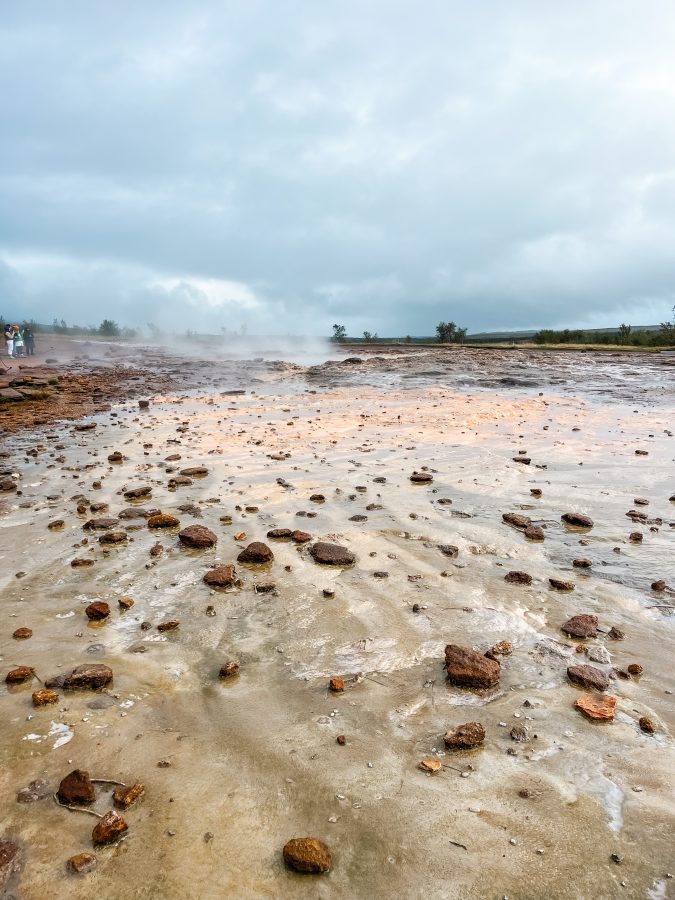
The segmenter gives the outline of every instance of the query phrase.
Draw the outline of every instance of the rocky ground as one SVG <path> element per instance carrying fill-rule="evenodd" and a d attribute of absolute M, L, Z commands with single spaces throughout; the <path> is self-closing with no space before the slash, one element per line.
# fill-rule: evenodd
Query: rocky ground
<path fill-rule="evenodd" d="M 0 462 L 2 728 L 0 735 L 0 892 L 22 897 L 206 898 L 228 896 L 497 898 L 668 897 L 672 891 L 673 668 L 675 496 L 670 357 L 638 363 L 634 358 L 440 351 L 343 355 L 308 367 L 289 360 L 179 359 L 166 350 L 95 345 L 76 352 L 64 344 L 55 364 L 39 358 L 31 375 L 15 366 L 12 391 L 50 391 L 49 397 L 8 398 L 0 413 L 5 435 Z"/>

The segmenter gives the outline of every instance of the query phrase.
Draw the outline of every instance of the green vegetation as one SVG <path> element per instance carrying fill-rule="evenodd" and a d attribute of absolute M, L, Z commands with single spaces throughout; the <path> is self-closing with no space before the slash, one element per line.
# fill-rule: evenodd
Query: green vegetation
<path fill-rule="evenodd" d="M 347 338 L 346 329 L 344 325 L 340 324 L 335 324 L 332 326 L 333 330 L 333 335 L 331 339 L 333 342 L 340 343 L 344 342 Z"/>
<path fill-rule="evenodd" d="M 436 327 L 437 342 L 441 343 L 464 343 L 466 338 L 467 329 L 458 327 L 453 321 L 449 322 L 440 322 Z"/>

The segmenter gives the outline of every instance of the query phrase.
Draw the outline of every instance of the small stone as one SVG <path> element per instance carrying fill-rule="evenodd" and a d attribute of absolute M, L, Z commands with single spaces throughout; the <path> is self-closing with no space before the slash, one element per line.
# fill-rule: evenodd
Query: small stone
<path fill-rule="evenodd" d="M 336 741 L 340 746 L 344 746 L 346 743 L 346 736 L 344 735 L 338 735 L 336 739 Z"/>
<path fill-rule="evenodd" d="M 161 514 L 150 516 L 147 521 L 147 527 L 151 529 L 170 528 L 176 527 L 180 524 L 180 520 L 176 517 L 169 514 L 161 513 Z"/>
<path fill-rule="evenodd" d="M 219 677 L 224 678 L 230 678 L 239 674 L 240 667 L 239 661 L 234 660 L 229 660 L 221 666 L 219 673 Z"/>
<path fill-rule="evenodd" d="M 164 632 L 174 630 L 180 626 L 180 620 L 172 619 L 173 620 L 168 620 L 157 625 L 157 630 L 160 632 Z"/>
<path fill-rule="evenodd" d="M 128 826 L 123 817 L 116 812 L 112 810 L 105 813 L 105 815 L 101 818 L 92 831 L 92 839 L 95 845 L 114 843 L 122 834 L 128 830 Z"/>
<path fill-rule="evenodd" d="M 609 685 L 609 677 L 601 670 L 589 665 L 568 666 L 567 675 L 570 681 L 574 684 L 590 690 L 603 691 L 607 689 Z"/>
<path fill-rule="evenodd" d="M 7 673 L 5 680 L 6 684 L 20 684 L 32 680 L 35 676 L 35 672 L 32 667 L 22 666 L 18 666 Z"/>
<path fill-rule="evenodd" d="M 417 484 L 428 484 L 433 481 L 433 477 L 430 473 L 424 472 L 420 472 L 414 471 L 410 477 L 410 481 Z"/>
<path fill-rule="evenodd" d="M 0 895 L 5 896 L 4 889 L 8 884 L 13 875 L 20 871 L 23 863 L 23 853 L 20 846 L 12 840 L 0 839 Z"/>
<path fill-rule="evenodd" d="M 561 626 L 561 630 L 571 637 L 580 638 L 591 638 L 597 636 L 598 618 L 594 615 L 584 614 L 580 614 L 570 618 Z"/>
<path fill-rule="evenodd" d="M 526 726 L 520 725 L 516 725 L 511 728 L 510 735 L 511 739 L 516 742 L 529 742 L 530 738 L 529 730 Z"/>
<path fill-rule="evenodd" d="M 575 588 L 575 583 L 571 581 L 567 581 L 551 577 L 550 576 L 549 581 L 550 586 L 555 590 L 563 592 L 572 592 Z"/>
<path fill-rule="evenodd" d="M 31 629 L 26 627 L 22 627 L 14 630 L 12 637 L 17 640 L 24 640 L 32 638 L 33 633 Z"/>
<path fill-rule="evenodd" d="M 608 633 L 608 636 L 610 639 L 619 641 L 625 639 L 625 633 L 621 630 L 612 625 Z"/>
<path fill-rule="evenodd" d="M 78 874 L 86 874 L 95 870 L 97 863 L 96 855 L 84 852 L 76 855 L 70 858 L 67 862 L 67 866 L 70 872 Z"/>
<path fill-rule="evenodd" d="M 118 598 L 118 604 L 121 609 L 127 610 L 134 606 L 135 602 L 132 598 L 127 596 L 122 597 Z"/>
<path fill-rule="evenodd" d="M 344 679 L 339 676 L 334 676 L 330 678 L 329 685 L 329 690 L 333 692 L 343 692 L 345 688 Z"/>
<path fill-rule="evenodd" d="M 35 707 L 39 707 L 59 702 L 60 696 L 56 691 L 45 688 L 32 693 L 32 702 Z"/>
<path fill-rule="evenodd" d="M 514 570 L 507 573 L 504 579 L 508 584 L 531 585 L 532 583 L 532 576 L 523 571 Z"/>
<path fill-rule="evenodd" d="M 575 702 L 575 707 L 580 711 L 589 719 L 596 721 L 612 721 L 614 718 L 614 712 L 617 701 L 615 697 L 601 694 L 590 694 L 579 697 Z"/>
<path fill-rule="evenodd" d="M 68 689 L 84 688 L 95 689 L 102 688 L 112 682 L 113 676 L 112 669 L 106 665 L 93 663 L 85 663 L 75 669 L 68 675 L 64 679 L 63 686 Z M 46 686 L 51 686 L 48 682 Z"/>
<path fill-rule="evenodd" d="M 643 543 L 643 534 L 639 532 L 632 532 L 629 536 L 629 541 L 632 543 Z"/>
<path fill-rule="evenodd" d="M 100 536 L 98 540 L 101 545 L 118 544 L 127 542 L 128 536 L 126 532 L 122 531 L 109 531 Z"/>
<path fill-rule="evenodd" d="M 667 586 L 666 582 L 663 580 L 657 580 L 651 584 L 651 590 L 658 592 L 662 592 L 666 590 Z"/>
<path fill-rule="evenodd" d="M 498 684 L 500 675 L 500 665 L 498 661 L 490 659 L 470 648 L 450 644 L 445 647 L 445 664 L 449 680 L 454 684 L 464 687 L 479 688 L 489 688 Z"/>
<path fill-rule="evenodd" d="M 529 524 L 523 533 L 526 539 L 535 542 L 541 542 L 545 540 L 545 534 L 543 529 L 539 526 Z"/>
<path fill-rule="evenodd" d="M 129 787 L 118 786 L 113 793 L 113 801 L 118 808 L 127 809 L 143 794 L 145 789 L 143 783 L 136 783 Z"/>
<path fill-rule="evenodd" d="M 39 801 L 53 795 L 53 789 L 48 782 L 43 779 L 37 779 L 30 782 L 29 785 L 19 790 L 16 798 L 18 803 L 30 803 Z"/>
<path fill-rule="evenodd" d="M 236 572 L 233 564 L 217 566 L 207 571 L 203 577 L 203 581 L 210 586 L 225 588 L 234 585 L 236 578 Z"/>
<path fill-rule="evenodd" d="M 340 545 L 326 542 L 317 542 L 311 548 L 310 553 L 313 559 L 317 562 L 325 565 L 340 566 L 344 567 L 351 566 L 355 561 L 355 555 L 348 549 Z"/>
<path fill-rule="evenodd" d="M 418 763 L 418 767 L 423 771 L 431 773 L 436 773 L 440 771 L 442 767 L 441 761 L 435 758 L 431 757 L 432 758 L 424 758 Z"/>
<path fill-rule="evenodd" d="M 592 560 L 585 558 L 578 558 L 573 560 L 573 566 L 577 568 L 590 568 L 592 565 Z"/>
<path fill-rule="evenodd" d="M 307 837 L 291 839 L 283 848 L 283 858 L 287 866 L 297 872 L 308 874 L 319 874 L 329 872 L 332 862 L 330 850 L 323 842 L 314 838 Z"/>
<path fill-rule="evenodd" d="M 632 663 L 627 666 L 627 671 L 629 675 L 634 676 L 638 676 L 642 675 L 644 670 L 642 665 L 636 663 Z"/>
<path fill-rule="evenodd" d="M 203 525 L 190 525 L 178 533 L 178 537 L 180 542 L 187 547 L 194 549 L 205 549 L 212 548 L 217 543 L 217 536 L 211 531 Z"/>
<path fill-rule="evenodd" d="M 502 513 L 502 520 L 506 523 L 517 529 L 522 530 L 526 529 L 531 524 L 531 520 L 528 516 L 518 513 L 510 513 Z"/>
<path fill-rule="evenodd" d="M 462 725 L 453 730 L 446 732 L 444 739 L 445 746 L 449 749 L 458 750 L 465 750 L 474 748 L 482 744 L 485 738 L 485 731 L 482 725 L 476 722 L 470 722 Z"/>
<path fill-rule="evenodd" d="M 58 799 L 63 803 L 71 805 L 81 804 L 86 805 L 95 801 L 96 797 L 96 793 L 88 772 L 80 769 L 76 769 L 63 778 L 59 786 L 57 793 Z"/>
<path fill-rule="evenodd" d="M 656 730 L 656 727 L 654 723 L 650 718 L 644 716 L 639 719 L 639 726 L 642 731 L 648 734 L 654 734 Z"/>
<path fill-rule="evenodd" d="M 107 602 L 101 601 L 94 601 L 85 608 L 85 613 L 88 619 L 93 620 L 105 620 L 110 614 L 110 608 Z"/>
<path fill-rule="evenodd" d="M 569 526 L 588 529 L 592 528 L 594 524 L 593 520 L 587 515 L 575 512 L 569 512 L 562 515 L 561 518 L 564 523 Z"/>
<path fill-rule="evenodd" d="M 265 544 L 261 542 L 252 542 L 243 550 L 238 554 L 237 561 L 241 563 L 252 564 L 265 564 L 273 561 L 274 555 L 271 549 Z"/>

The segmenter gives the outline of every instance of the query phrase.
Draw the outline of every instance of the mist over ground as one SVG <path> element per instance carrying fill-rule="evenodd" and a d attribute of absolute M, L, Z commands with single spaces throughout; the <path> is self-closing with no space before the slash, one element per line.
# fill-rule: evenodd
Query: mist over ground
<path fill-rule="evenodd" d="M 438 321 L 451 318 L 473 330 L 658 323 L 668 317 L 674 300 L 675 245 L 675 8 L 669 1 L 599 0 L 595 4 L 467 3 L 432 0 L 419 8 L 401 0 L 315 4 L 177 2 L 114 5 L 78 2 L 59 5 L 44 2 L 6 5 L 0 29 L 2 135 L 0 150 L 0 314 L 91 324 L 107 316 L 132 327 L 152 322 L 162 330 L 211 332 L 247 327 L 250 333 L 328 335 L 335 320 L 357 335 L 365 329 L 384 335 L 430 334 Z"/>

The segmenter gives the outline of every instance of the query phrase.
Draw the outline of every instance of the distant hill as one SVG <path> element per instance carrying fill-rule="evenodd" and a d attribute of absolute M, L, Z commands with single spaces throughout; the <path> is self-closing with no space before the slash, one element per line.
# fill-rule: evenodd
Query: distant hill
<path fill-rule="evenodd" d="M 467 340 L 488 342 L 493 341 L 512 341 L 527 340 L 533 337 L 538 331 L 538 329 L 531 330 L 488 332 L 483 332 L 468 334 L 466 338 Z M 583 331 L 587 334 L 612 334 L 619 333 L 619 327 L 608 327 L 591 329 L 587 328 L 579 329 L 573 329 Z M 659 331 L 660 325 L 646 325 L 642 326 L 636 325 L 631 326 L 632 332 Z"/>

